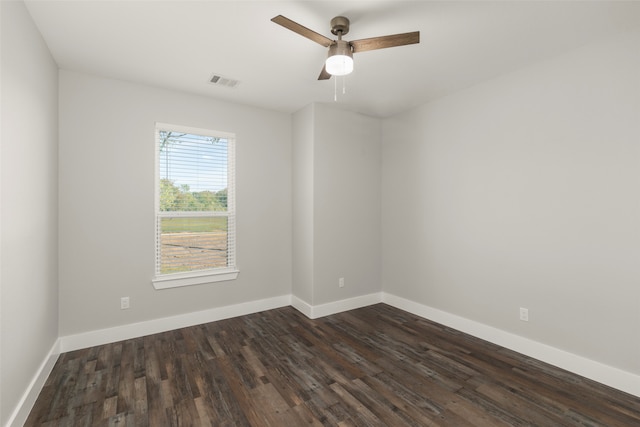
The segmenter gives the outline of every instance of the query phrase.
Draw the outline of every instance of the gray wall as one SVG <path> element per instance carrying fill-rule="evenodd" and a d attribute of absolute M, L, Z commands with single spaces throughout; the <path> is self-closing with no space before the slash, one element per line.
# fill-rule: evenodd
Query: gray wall
<path fill-rule="evenodd" d="M 294 276 L 293 295 L 314 306 L 380 292 L 380 241 L 381 123 L 379 119 L 337 109 L 333 105 L 314 104 L 306 107 L 294 115 L 293 177 L 294 219 L 293 225 L 294 241 Z M 337 281 L 342 277 L 346 285 L 340 289 Z"/>
<path fill-rule="evenodd" d="M 635 373 L 640 373 L 640 341 L 636 338 L 640 327 L 640 124 L 640 33 L 631 33 L 563 55 L 476 86 L 385 121 L 383 133 L 383 265 L 382 282 L 386 292 Z M 519 307 L 529 308 L 530 322 L 519 321 Z"/>
<path fill-rule="evenodd" d="M 60 72 L 60 336 L 285 295 L 291 294 L 291 211 L 291 115 L 221 102 L 208 98 L 64 71 Z M 154 122 L 160 122 L 236 133 L 237 139 L 236 151 L 237 213 L 237 262 L 240 272 L 238 280 L 154 291 L 151 282 L 154 272 Z M 131 309 L 120 311 L 119 302 L 122 295 L 131 297 Z"/>
<path fill-rule="evenodd" d="M 4 425 L 55 343 L 58 333 L 57 201 L 57 149 L 58 123 L 57 110 L 58 70 L 22 2 L 4 2 L 0 3 L 1 13 L 1 79 L 2 97 L 1 101 L 0 200 L 0 294 L 0 425 Z"/>
<path fill-rule="evenodd" d="M 315 108 L 314 135 L 314 305 L 365 295 L 381 291 L 380 266 L 381 141 L 381 120 L 333 108 L 329 105 L 317 104 Z M 345 288 L 339 288 L 337 280 L 342 276 L 345 280 Z"/>
<path fill-rule="evenodd" d="M 313 305 L 313 278 L 314 256 L 313 248 L 314 242 L 314 152 L 314 104 L 310 104 L 293 115 L 292 179 L 293 216 L 292 221 L 293 247 L 293 275 L 292 294 L 309 304 Z"/>

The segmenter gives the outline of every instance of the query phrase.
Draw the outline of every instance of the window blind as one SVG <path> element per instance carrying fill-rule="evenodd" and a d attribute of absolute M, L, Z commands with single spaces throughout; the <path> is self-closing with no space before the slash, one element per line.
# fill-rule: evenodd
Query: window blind
<path fill-rule="evenodd" d="M 226 133 L 159 124 L 156 129 L 156 275 L 183 274 L 193 272 L 235 270 L 235 153 L 234 136 Z"/>

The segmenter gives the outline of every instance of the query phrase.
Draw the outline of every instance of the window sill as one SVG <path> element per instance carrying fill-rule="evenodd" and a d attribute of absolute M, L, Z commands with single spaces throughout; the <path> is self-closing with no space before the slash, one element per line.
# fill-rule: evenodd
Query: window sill
<path fill-rule="evenodd" d="M 211 271 L 207 271 L 179 274 L 181 273 L 159 276 L 155 277 L 152 281 L 154 288 L 158 290 L 179 287 L 210 283 L 234 280 L 238 277 L 239 271 L 234 269 L 227 269 L 213 272 Z"/>

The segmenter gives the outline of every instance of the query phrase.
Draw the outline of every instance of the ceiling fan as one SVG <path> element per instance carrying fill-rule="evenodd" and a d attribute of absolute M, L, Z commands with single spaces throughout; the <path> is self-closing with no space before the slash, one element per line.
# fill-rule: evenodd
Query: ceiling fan
<path fill-rule="evenodd" d="M 338 36 L 338 40 L 333 40 L 303 26 L 281 15 L 271 18 L 271 21 L 284 27 L 328 48 L 328 57 L 320 74 L 318 80 L 330 79 L 332 75 L 340 76 L 353 72 L 353 53 L 419 43 L 419 31 L 370 38 L 351 41 L 342 40 L 342 36 L 346 35 L 349 31 L 350 20 L 343 16 L 334 17 L 330 22 L 332 34 Z"/>

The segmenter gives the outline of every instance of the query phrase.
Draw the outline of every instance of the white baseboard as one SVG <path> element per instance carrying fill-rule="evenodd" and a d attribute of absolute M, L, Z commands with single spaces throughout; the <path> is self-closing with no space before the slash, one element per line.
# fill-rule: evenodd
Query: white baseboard
<path fill-rule="evenodd" d="M 6 425 L 8 427 L 19 427 L 24 425 L 35 402 L 54 366 L 60 354 L 60 340 L 57 339 L 50 350 L 34 376 L 10 417 Z"/>
<path fill-rule="evenodd" d="M 291 305 L 291 294 L 261 300 L 253 301 L 174 316 L 157 319 L 114 327 L 61 337 L 61 351 L 66 352 L 89 347 L 125 340 L 176 329 L 244 315 Z"/>
<path fill-rule="evenodd" d="M 387 293 L 382 293 L 382 302 L 392 306 L 474 336 L 574 373 L 636 396 L 640 397 L 640 376 L 635 374 L 588 359 L 499 329 L 461 317 L 421 304 Z"/>
<path fill-rule="evenodd" d="M 299 298 L 292 294 L 291 301 L 291 305 L 300 312 L 310 319 L 314 319 L 313 314 L 313 306 L 312 306 L 303 300 Z"/>
<path fill-rule="evenodd" d="M 382 293 L 374 293 L 371 294 L 355 297 L 343 300 L 336 301 L 315 306 L 311 305 L 297 297 L 292 296 L 291 301 L 291 305 L 309 318 L 314 319 L 346 311 L 368 306 L 382 302 Z"/>

